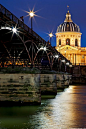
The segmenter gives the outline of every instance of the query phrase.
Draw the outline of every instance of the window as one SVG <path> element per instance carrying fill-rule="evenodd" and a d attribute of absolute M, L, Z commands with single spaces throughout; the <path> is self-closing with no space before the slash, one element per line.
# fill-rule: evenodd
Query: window
<path fill-rule="evenodd" d="M 79 40 L 75 39 L 75 46 L 78 46 L 78 41 Z"/>
<path fill-rule="evenodd" d="M 61 39 L 59 39 L 59 45 L 61 45 Z"/>
<path fill-rule="evenodd" d="M 66 39 L 66 45 L 70 45 L 70 39 Z"/>

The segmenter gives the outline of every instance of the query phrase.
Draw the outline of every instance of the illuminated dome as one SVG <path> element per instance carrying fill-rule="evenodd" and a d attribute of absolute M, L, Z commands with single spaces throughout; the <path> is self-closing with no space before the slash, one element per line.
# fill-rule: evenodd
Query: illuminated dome
<path fill-rule="evenodd" d="M 80 30 L 79 26 L 74 23 L 71 19 L 71 13 L 70 15 L 69 10 L 66 15 L 66 19 L 65 20 L 63 24 L 62 22 L 62 24 L 58 26 L 57 30 L 57 34 L 59 32 L 70 32 L 68 31 L 73 32 L 80 32 Z"/>

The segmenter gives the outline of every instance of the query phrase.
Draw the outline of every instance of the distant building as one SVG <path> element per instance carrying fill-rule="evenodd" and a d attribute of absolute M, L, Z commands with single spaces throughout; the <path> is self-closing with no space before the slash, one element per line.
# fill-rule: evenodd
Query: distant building
<path fill-rule="evenodd" d="M 71 19 L 71 13 L 70 15 L 69 10 L 66 15 L 66 18 L 63 23 L 58 26 L 56 34 L 56 49 L 64 56 L 73 64 L 79 65 L 84 64 L 86 63 L 86 47 L 81 47 L 81 38 L 82 32 L 81 34 L 79 26 L 74 23 Z"/>

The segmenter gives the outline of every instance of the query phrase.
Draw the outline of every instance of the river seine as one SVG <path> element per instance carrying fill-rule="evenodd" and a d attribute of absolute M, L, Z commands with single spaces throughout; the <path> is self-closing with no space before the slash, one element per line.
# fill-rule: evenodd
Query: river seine
<path fill-rule="evenodd" d="M 43 99 L 41 105 L 39 106 L 31 106 L 13 107 L 0 107 L 0 129 L 65 129 L 82 128 L 80 129 L 86 128 L 86 85 L 82 86 L 76 85 L 78 86 L 72 85 L 71 85 L 62 92 L 58 92 L 56 96 L 47 99 Z"/>

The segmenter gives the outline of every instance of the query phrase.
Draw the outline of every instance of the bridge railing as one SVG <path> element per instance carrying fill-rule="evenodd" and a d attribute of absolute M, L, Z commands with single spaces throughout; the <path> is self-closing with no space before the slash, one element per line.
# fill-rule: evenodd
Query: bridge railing
<path fill-rule="evenodd" d="M 41 42 L 45 44 L 46 44 L 46 41 L 42 38 L 36 33 L 32 30 L 31 31 L 31 27 L 30 29 L 25 23 L 24 25 L 24 22 L 19 19 L 8 10 L 3 6 L 0 4 L 0 12 L 4 14 L 5 15 L 7 15 L 5 16 L 14 22 L 14 23 L 18 25 L 18 27 L 21 27 L 22 28 L 30 34 L 33 34 L 34 38 L 35 36 L 38 41 L 39 39 L 39 42 Z"/>

